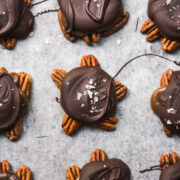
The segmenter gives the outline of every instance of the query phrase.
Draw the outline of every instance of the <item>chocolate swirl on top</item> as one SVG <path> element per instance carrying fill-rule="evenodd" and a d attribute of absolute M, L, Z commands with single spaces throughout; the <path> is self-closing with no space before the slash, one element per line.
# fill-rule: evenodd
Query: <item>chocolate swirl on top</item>
<path fill-rule="evenodd" d="M 20 111 L 21 101 L 21 97 L 18 89 L 12 78 L 9 74 L 7 74 L 3 73 L 5 74 L 0 74 L 0 130 L 5 130 L 11 127 L 16 121 L 18 117 Z"/>
<path fill-rule="evenodd" d="M 161 34 L 165 37 L 172 40 L 179 41 L 180 41 L 180 1 L 178 0 L 149 0 L 148 11 L 149 18 L 153 21 L 158 28 Z"/>
<path fill-rule="evenodd" d="M 167 168 L 161 172 L 161 174 L 159 180 L 179 180 L 180 178 L 180 163 L 178 163 L 173 165 L 172 165 Z"/>
<path fill-rule="evenodd" d="M 34 23 L 34 19 L 32 14 L 29 8 L 24 4 L 23 0 L 1 0 L 0 3 L 0 37 L 9 37 L 20 38 L 24 38 L 32 31 Z"/>
<path fill-rule="evenodd" d="M 156 115 L 159 116 L 159 117 L 166 128 L 175 134 L 176 134 L 180 135 L 180 71 L 174 71 L 171 76 L 171 78 L 168 86 L 166 87 L 168 88 L 162 88 L 155 91 L 152 96 L 151 101 L 152 108 Z"/>
<path fill-rule="evenodd" d="M 114 82 L 110 76 L 104 71 L 100 68 L 96 67 L 80 67 L 72 70 L 66 75 L 62 82 L 61 97 L 61 104 L 64 110 L 71 118 L 84 122 L 91 123 L 97 121 L 103 120 L 105 118 L 113 116 L 116 112 L 117 102 L 115 93 L 115 89 Z"/>
<path fill-rule="evenodd" d="M 118 159 L 108 159 L 110 160 L 101 161 L 91 162 L 87 164 L 81 169 L 80 176 L 79 180 L 117 180 L 130 180 L 130 170 L 128 166 L 122 161 Z"/>
<path fill-rule="evenodd" d="M 124 13 L 123 10 L 123 5 L 122 0 L 69 0 L 58 0 L 60 7 L 61 10 L 63 15 L 62 22 L 65 28 L 66 32 L 71 33 L 78 36 L 81 36 L 85 34 L 104 31 L 108 29 L 114 25 L 123 18 Z"/>

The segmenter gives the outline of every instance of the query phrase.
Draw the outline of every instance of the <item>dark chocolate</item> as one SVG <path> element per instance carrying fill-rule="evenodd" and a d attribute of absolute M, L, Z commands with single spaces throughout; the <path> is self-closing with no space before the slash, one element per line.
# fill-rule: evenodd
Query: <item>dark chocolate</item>
<path fill-rule="evenodd" d="M 67 1 L 62 0 L 58 0 L 63 16 L 61 20 L 64 26 L 67 33 L 71 33 L 75 35 L 80 37 L 84 35 L 96 32 L 101 32 L 106 30 L 110 28 L 122 19 L 124 14 L 123 5 L 122 0 L 65 0 Z"/>
<path fill-rule="evenodd" d="M 167 87 L 158 89 L 153 93 L 151 100 L 151 105 L 153 110 L 157 116 L 159 116 L 160 119 L 165 127 L 174 134 L 176 134 L 180 135 L 180 71 L 174 71 L 171 76 L 170 81 Z"/>
<path fill-rule="evenodd" d="M 117 101 L 115 91 L 115 87 L 114 82 L 111 76 L 109 75 L 99 67 L 80 67 L 72 70 L 65 76 L 62 82 L 61 97 L 61 104 L 65 112 L 72 118 L 83 122 L 90 123 L 102 120 L 108 117 L 111 117 L 115 115 L 117 106 Z"/>
<path fill-rule="evenodd" d="M 180 180 L 180 163 L 178 163 L 173 165 L 172 165 L 162 171 L 160 176 L 159 180 Z"/>
<path fill-rule="evenodd" d="M 110 160 L 101 161 L 91 162 L 87 164 L 82 168 L 80 172 L 80 176 L 79 180 L 130 180 L 130 170 L 128 166 L 122 161 L 118 159 L 108 159 Z"/>
<path fill-rule="evenodd" d="M 178 0 L 149 0 L 148 11 L 149 18 L 153 21 L 158 28 L 161 34 L 165 37 L 171 40 L 180 41 L 180 1 Z"/>
<path fill-rule="evenodd" d="M 19 180 L 18 176 L 13 172 L 9 171 L 8 172 L 2 173 L 0 173 L 0 180 Z"/>
<path fill-rule="evenodd" d="M 21 97 L 18 89 L 12 78 L 9 74 L 3 73 L 4 74 L 0 74 L 0 130 L 5 130 L 11 127 L 16 121 L 20 113 L 21 105 Z"/>
<path fill-rule="evenodd" d="M 15 38 L 20 39 L 24 38 L 29 35 L 30 32 L 32 31 L 34 23 L 34 18 L 29 8 L 30 7 L 27 7 L 23 1 L 24 0 L 1 0 L 0 3 L 0 37 L 11 37 Z"/>

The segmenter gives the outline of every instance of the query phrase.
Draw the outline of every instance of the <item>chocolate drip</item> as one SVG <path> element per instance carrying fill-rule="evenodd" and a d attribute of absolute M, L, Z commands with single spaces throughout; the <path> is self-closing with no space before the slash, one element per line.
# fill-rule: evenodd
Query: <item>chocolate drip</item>
<path fill-rule="evenodd" d="M 65 112 L 72 118 L 83 122 L 90 123 L 97 121 L 103 120 L 104 118 L 111 117 L 116 113 L 117 103 L 115 92 L 114 82 L 110 76 L 104 71 L 98 67 L 80 67 L 72 70 L 67 74 L 63 80 L 62 84 L 61 95 L 61 104 Z"/>
<path fill-rule="evenodd" d="M 123 9 L 123 5 L 122 0 L 69 0 L 58 0 L 60 7 L 63 16 L 61 20 L 65 28 L 66 32 L 71 33 L 75 35 L 80 37 L 86 34 L 97 32 L 101 32 L 106 30 L 110 28 L 122 19 L 124 14 Z"/>
<path fill-rule="evenodd" d="M 18 89 L 12 78 L 9 74 L 0 74 L 0 130 L 5 130 L 11 127 L 16 121 L 18 117 L 20 112 L 21 100 L 20 94 Z"/>
<path fill-rule="evenodd" d="M 168 1 L 166 0 L 149 0 L 148 11 L 149 18 L 153 21 L 158 28 L 161 34 L 165 37 L 171 40 L 180 41 L 180 1 L 178 0 L 171 0 L 168 4 Z"/>
<path fill-rule="evenodd" d="M 162 88 L 155 91 L 152 96 L 151 101 L 152 108 L 156 115 L 159 116 L 160 119 L 165 127 L 172 132 L 174 133 L 172 134 L 176 134 L 180 135 L 180 71 L 176 71 L 172 73 L 170 81 L 167 87 L 168 88 Z"/>
<path fill-rule="evenodd" d="M 118 159 L 109 159 L 109 160 L 93 162 L 91 162 L 87 164 L 81 169 L 80 176 L 79 180 L 117 180 L 130 180 L 130 170 L 128 166 L 122 161 Z"/>
<path fill-rule="evenodd" d="M 172 165 L 167 168 L 161 172 L 161 174 L 159 180 L 179 180 L 180 178 L 180 163 L 178 163 L 173 165 Z"/>

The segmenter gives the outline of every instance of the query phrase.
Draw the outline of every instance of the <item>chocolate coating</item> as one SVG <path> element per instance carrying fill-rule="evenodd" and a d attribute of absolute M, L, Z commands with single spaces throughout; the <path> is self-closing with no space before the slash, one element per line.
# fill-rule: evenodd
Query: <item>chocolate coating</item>
<path fill-rule="evenodd" d="M 63 16 L 62 22 L 65 28 L 66 32 L 71 33 L 80 37 L 86 34 L 104 31 L 110 28 L 115 24 L 121 20 L 124 14 L 123 9 L 123 5 L 122 0 L 96 0 L 98 1 L 90 0 L 58 0 Z"/>
<path fill-rule="evenodd" d="M 149 0 L 148 11 L 149 18 L 153 21 L 158 28 L 161 34 L 165 37 L 171 40 L 180 41 L 180 1 L 178 0 L 170 0 L 172 1 L 168 4 L 167 5 L 167 0 Z"/>
<path fill-rule="evenodd" d="M 9 171 L 10 172 L 0 173 L 0 180 L 19 180 L 18 176 L 13 172 Z"/>
<path fill-rule="evenodd" d="M 17 38 L 19 39 L 24 38 L 29 35 L 30 32 L 32 31 L 34 23 L 34 18 L 30 10 L 24 3 L 22 0 L 1 0 L 0 3 L 0 37 L 12 37 Z"/>
<path fill-rule="evenodd" d="M 154 112 L 160 119 L 165 127 L 174 134 L 176 134 L 180 135 L 180 71 L 174 71 L 171 76 L 170 82 L 166 88 L 161 88 L 156 90 L 153 94 L 151 100 L 151 105 Z"/>
<path fill-rule="evenodd" d="M 101 161 L 91 162 L 87 164 L 82 168 L 80 172 L 80 176 L 79 180 L 117 180 L 130 180 L 130 170 L 128 166 L 122 161 L 118 159 L 108 159 L 110 160 Z"/>
<path fill-rule="evenodd" d="M 2 73 L 4 74 L 0 74 L 0 130 L 5 130 L 11 127 L 16 121 L 19 115 L 21 107 L 21 97 L 18 89 L 11 76 L 8 74 Z"/>
<path fill-rule="evenodd" d="M 180 178 L 180 163 L 177 164 L 173 165 L 172 165 L 167 168 L 161 172 L 161 174 L 159 180 L 179 180 Z"/>
<path fill-rule="evenodd" d="M 98 67 L 80 67 L 72 70 L 65 76 L 62 82 L 61 97 L 61 104 L 65 112 L 72 118 L 83 122 L 90 123 L 97 121 L 103 120 L 105 118 L 114 116 L 116 112 L 117 104 L 114 82 L 110 76 L 104 71 Z"/>

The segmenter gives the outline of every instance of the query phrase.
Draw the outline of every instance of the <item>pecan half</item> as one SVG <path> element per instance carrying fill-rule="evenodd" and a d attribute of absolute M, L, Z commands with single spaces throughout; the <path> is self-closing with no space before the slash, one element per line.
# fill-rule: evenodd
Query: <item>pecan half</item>
<path fill-rule="evenodd" d="M 9 163 L 9 162 L 4 160 L 1 164 L 0 162 L 0 173 L 4 173 L 10 171 L 11 171 L 11 167 Z"/>
<path fill-rule="evenodd" d="M 91 40 L 89 36 L 87 35 L 82 38 L 88 46 L 89 45 L 91 44 Z"/>
<path fill-rule="evenodd" d="M 16 39 L 14 38 L 0 38 L 0 42 L 4 48 L 9 49 L 13 49 L 15 45 L 16 41 Z"/>
<path fill-rule="evenodd" d="M 161 169 L 164 169 L 170 166 L 171 165 L 175 164 L 179 162 L 180 162 L 180 159 L 177 153 L 175 152 L 170 153 L 172 154 L 167 154 L 163 153 L 161 156 L 160 161 L 160 165 L 162 165 Z"/>
<path fill-rule="evenodd" d="M 22 91 L 26 96 L 28 99 L 30 96 L 31 90 L 31 86 L 32 82 L 31 77 L 30 75 L 24 72 L 20 72 L 19 75 L 19 86 Z"/>
<path fill-rule="evenodd" d="M 86 55 L 88 56 L 84 56 L 82 57 L 80 65 L 83 66 L 95 66 L 100 67 L 100 65 L 97 59 L 92 55 Z"/>
<path fill-rule="evenodd" d="M 19 168 L 16 173 L 20 180 L 32 180 L 32 173 L 30 169 L 26 166 L 23 166 Z"/>
<path fill-rule="evenodd" d="M 171 52 L 172 51 L 178 48 L 179 46 L 180 48 L 180 42 L 169 40 L 167 38 L 163 38 L 163 40 L 161 42 L 162 48 L 163 50 Z"/>
<path fill-rule="evenodd" d="M 100 122 L 98 122 L 94 123 L 94 126 L 102 129 L 108 131 L 112 131 L 116 129 L 116 126 L 115 125 L 118 121 L 119 120 L 115 117 L 109 117 L 109 118 Z"/>
<path fill-rule="evenodd" d="M 91 154 L 90 161 L 91 162 L 98 161 L 102 161 L 107 160 L 107 156 L 105 152 L 99 149 L 97 149 Z"/>
<path fill-rule="evenodd" d="M 92 35 L 92 39 L 94 43 L 98 43 L 99 42 L 101 37 L 100 33 L 92 33 L 91 37 Z"/>
<path fill-rule="evenodd" d="M 6 134 L 7 138 L 11 141 L 15 141 L 15 140 L 19 139 L 22 133 L 23 119 L 23 117 L 22 117 L 17 120 L 19 121 L 17 121 L 12 129 L 6 132 Z"/>
<path fill-rule="evenodd" d="M 69 135 L 71 135 L 77 131 L 81 125 L 81 123 L 79 121 L 75 120 L 74 120 L 71 118 L 66 114 L 65 115 L 62 122 L 62 128 L 65 133 Z"/>
<path fill-rule="evenodd" d="M 66 32 L 63 25 L 62 20 L 62 18 L 65 22 L 65 19 L 63 19 L 64 17 L 63 18 L 62 13 L 60 9 L 58 12 L 58 17 L 60 26 L 63 33 L 66 39 L 67 39 L 72 42 L 74 42 L 76 39 L 76 37 L 70 34 L 66 33 Z"/>
<path fill-rule="evenodd" d="M 119 101 L 127 94 L 128 88 L 120 83 L 119 81 L 115 81 L 116 88 L 116 92 L 117 100 Z"/>
<path fill-rule="evenodd" d="M 155 40 L 160 38 L 161 36 L 161 35 L 157 27 L 154 23 L 154 22 L 149 19 L 142 25 L 142 26 L 140 30 L 142 34 L 143 33 L 147 33 L 148 35 L 146 39 L 146 40 L 151 42 Z"/>
<path fill-rule="evenodd" d="M 68 73 L 63 70 L 56 69 L 54 70 L 53 71 L 51 75 L 52 80 L 53 80 L 58 88 L 61 89 L 62 81 L 65 76 L 65 75 Z"/>
<path fill-rule="evenodd" d="M 3 67 L 0 68 L 0 73 L 8 73 L 8 71 Z"/>
<path fill-rule="evenodd" d="M 161 78 L 160 83 L 161 87 L 164 88 L 168 86 L 170 80 L 173 70 L 172 69 L 168 69 L 168 70 L 164 72 Z"/>
<path fill-rule="evenodd" d="M 125 25 L 129 18 L 129 14 L 130 13 L 126 12 L 125 11 L 123 19 L 118 22 L 120 23 L 115 24 L 113 27 L 106 31 L 102 32 L 101 32 L 100 36 L 103 37 L 104 37 L 108 36 L 112 34 L 120 29 Z"/>
<path fill-rule="evenodd" d="M 68 167 L 66 171 L 66 180 L 77 180 L 78 176 L 79 178 L 80 172 L 80 168 L 78 166 L 74 165 L 69 167 Z"/>

